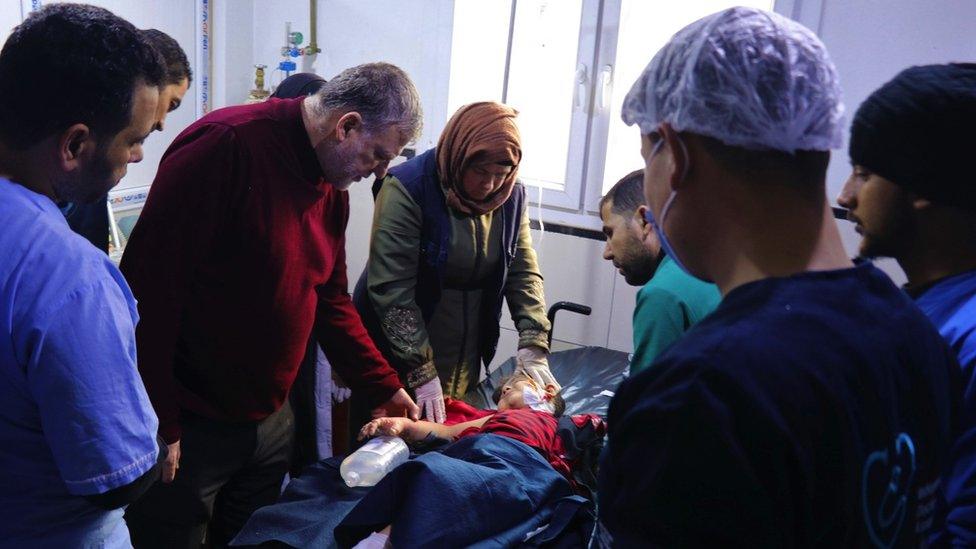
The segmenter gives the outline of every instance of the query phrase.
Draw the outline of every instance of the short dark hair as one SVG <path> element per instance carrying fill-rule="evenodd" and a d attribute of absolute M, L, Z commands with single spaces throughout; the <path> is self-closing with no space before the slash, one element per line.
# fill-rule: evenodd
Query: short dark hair
<path fill-rule="evenodd" d="M 326 83 L 326 80 L 316 74 L 312 73 L 301 72 L 293 74 L 287 77 L 276 87 L 274 92 L 271 97 L 282 99 L 288 99 L 301 97 L 317 93 Z"/>
<path fill-rule="evenodd" d="M 599 206 L 601 210 L 608 201 L 610 203 L 612 212 L 619 215 L 628 216 L 634 213 L 640 206 L 645 205 L 643 189 L 643 181 L 644 169 L 639 169 L 628 174 L 619 180 L 606 194 L 601 200 Z"/>
<path fill-rule="evenodd" d="M 554 407 L 553 415 L 558 418 L 564 414 L 566 406 L 565 401 L 561 395 L 561 390 L 554 395 L 552 399 L 552 403 Z"/>
<path fill-rule="evenodd" d="M 161 56 L 165 64 L 165 74 L 164 81 L 165 85 L 180 84 L 185 78 L 189 84 L 192 80 L 192 72 L 186 54 L 175 39 L 160 30 L 150 28 L 141 31 L 143 35 Z"/>
<path fill-rule="evenodd" d="M 800 184 L 823 183 L 825 177 L 830 155 L 829 151 L 798 150 L 793 153 L 776 150 L 754 150 L 728 145 L 712 137 L 695 134 L 701 140 L 706 151 L 714 157 L 724 168 L 741 175 L 761 179 L 769 178 L 778 181 L 795 181 Z"/>
<path fill-rule="evenodd" d="M 492 395 L 493 402 L 497 405 L 500 401 L 502 388 L 514 378 L 519 377 L 528 377 L 523 374 L 518 374 L 514 373 L 500 380 Z M 553 415 L 558 418 L 562 416 L 565 411 L 566 405 L 565 401 L 561 395 L 561 391 L 558 391 L 553 397 L 551 401 L 554 408 Z"/>
<path fill-rule="evenodd" d="M 76 123 L 88 124 L 100 142 L 116 134 L 130 122 L 135 85 L 141 80 L 150 86 L 159 86 L 163 79 L 163 67 L 159 55 L 132 24 L 102 8 L 81 4 L 58 3 L 49 5 L 33 13 L 15 28 L 0 51 L 0 140 L 15 150 L 25 150 L 47 137 Z"/>

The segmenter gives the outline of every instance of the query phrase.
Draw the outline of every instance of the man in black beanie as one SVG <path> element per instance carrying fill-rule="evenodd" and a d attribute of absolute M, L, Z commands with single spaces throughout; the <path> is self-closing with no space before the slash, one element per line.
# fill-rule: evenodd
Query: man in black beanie
<path fill-rule="evenodd" d="M 862 257 L 895 257 L 909 279 L 905 288 L 958 355 L 965 386 L 965 418 L 971 418 L 976 402 L 976 179 L 971 165 L 976 151 L 976 64 L 950 64 L 911 67 L 870 95 L 856 112 L 851 131 L 850 154 L 853 170 L 837 201 L 849 210 L 849 217 L 863 237 L 859 250 Z M 970 547 L 976 543 L 976 424 L 970 419 L 963 419 L 955 449 L 955 463 L 945 476 L 944 489 L 950 510 L 941 536 Z"/>

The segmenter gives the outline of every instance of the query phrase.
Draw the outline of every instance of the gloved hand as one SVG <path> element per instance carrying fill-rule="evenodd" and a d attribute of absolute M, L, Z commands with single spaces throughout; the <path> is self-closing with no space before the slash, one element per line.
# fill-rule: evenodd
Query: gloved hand
<path fill-rule="evenodd" d="M 419 386 L 414 390 L 417 404 L 419 405 L 422 411 L 422 415 L 429 421 L 439 423 L 443 423 L 446 418 L 445 406 L 442 389 L 439 379 L 435 378 Z"/>
<path fill-rule="evenodd" d="M 389 540 L 389 527 L 380 532 L 374 532 L 354 546 L 353 549 L 386 549 L 392 547 Z"/>
<path fill-rule="evenodd" d="M 352 392 L 331 366 L 320 347 L 317 350 L 317 355 L 316 376 L 320 375 L 329 381 L 329 391 L 331 395 L 332 403 L 339 404 L 350 398 Z"/>
<path fill-rule="evenodd" d="M 340 385 L 333 379 L 330 386 L 330 392 L 333 404 L 338 404 L 343 402 L 351 396 L 352 391 L 348 388 Z"/>
<path fill-rule="evenodd" d="M 561 388 L 561 386 L 551 373 L 548 363 L 548 354 L 542 349 L 535 346 L 529 346 L 518 350 L 516 358 L 517 362 L 515 373 L 523 373 L 530 377 L 538 386 L 541 389 L 549 385 L 553 385 L 558 393 Z"/>

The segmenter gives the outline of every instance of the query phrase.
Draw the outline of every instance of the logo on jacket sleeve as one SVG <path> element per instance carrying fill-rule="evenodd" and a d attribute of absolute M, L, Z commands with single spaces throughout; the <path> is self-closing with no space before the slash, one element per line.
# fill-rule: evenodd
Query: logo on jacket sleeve
<path fill-rule="evenodd" d="M 910 503 L 909 499 L 916 470 L 915 447 L 912 439 L 907 433 L 901 433 L 896 437 L 892 446 L 872 453 L 868 456 L 864 464 L 862 474 L 862 501 L 865 524 L 870 538 L 876 547 L 888 549 L 893 546 L 899 537 Z"/>

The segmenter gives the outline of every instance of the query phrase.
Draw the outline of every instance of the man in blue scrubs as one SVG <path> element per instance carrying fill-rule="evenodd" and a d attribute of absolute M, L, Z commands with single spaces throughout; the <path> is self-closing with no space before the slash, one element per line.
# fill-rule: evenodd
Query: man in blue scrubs
<path fill-rule="evenodd" d="M 849 152 L 854 169 L 837 201 L 845 207 L 863 238 L 859 250 L 863 257 L 894 257 L 908 276 L 906 290 L 937 328 L 958 357 L 965 386 L 965 403 L 970 414 L 976 407 L 976 233 L 976 183 L 973 178 L 972 156 L 976 150 L 976 64 L 943 64 L 908 68 L 877 90 L 859 108 L 853 120 Z M 976 546 L 976 424 L 966 420 L 957 443 L 955 463 L 945 482 L 950 507 L 944 536 L 959 545 Z"/>
<path fill-rule="evenodd" d="M 0 314 L 0 547 L 130 547 L 122 510 L 158 477 L 157 421 L 136 368 L 134 328 L 137 321 L 136 304 L 122 276 L 105 255 L 70 230 L 56 203 L 85 202 L 102 196 L 123 177 L 128 163 L 142 160 L 142 142 L 153 128 L 163 70 L 158 55 L 132 25 L 101 8 L 75 4 L 53 4 L 31 14 L 10 36 L 0 52 Z"/>
<path fill-rule="evenodd" d="M 724 296 L 720 306 L 659 357 L 652 366 L 621 384 L 610 406 L 608 443 L 601 464 L 599 488 L 600 520 L 620 546 L 807 547 L 917 546 L 936 525 L 941 473 L 948 461 L 957 398 L 953 355 L 926 318 L 886 276 L 868 263 L 855 265 L 847 258 L 826 196 L 825 177 L 830 149 L 841 145 L 842 111 L 837 75 L 823 44 L 809 29 L 776 14 L 748 8 L 732 8 L 697 21 L 676 34 L 651 61 L 624 101 L 623 120 L 640 127 L 648 217 L 670 257 L 692 275 L 715 282 Z"/>

